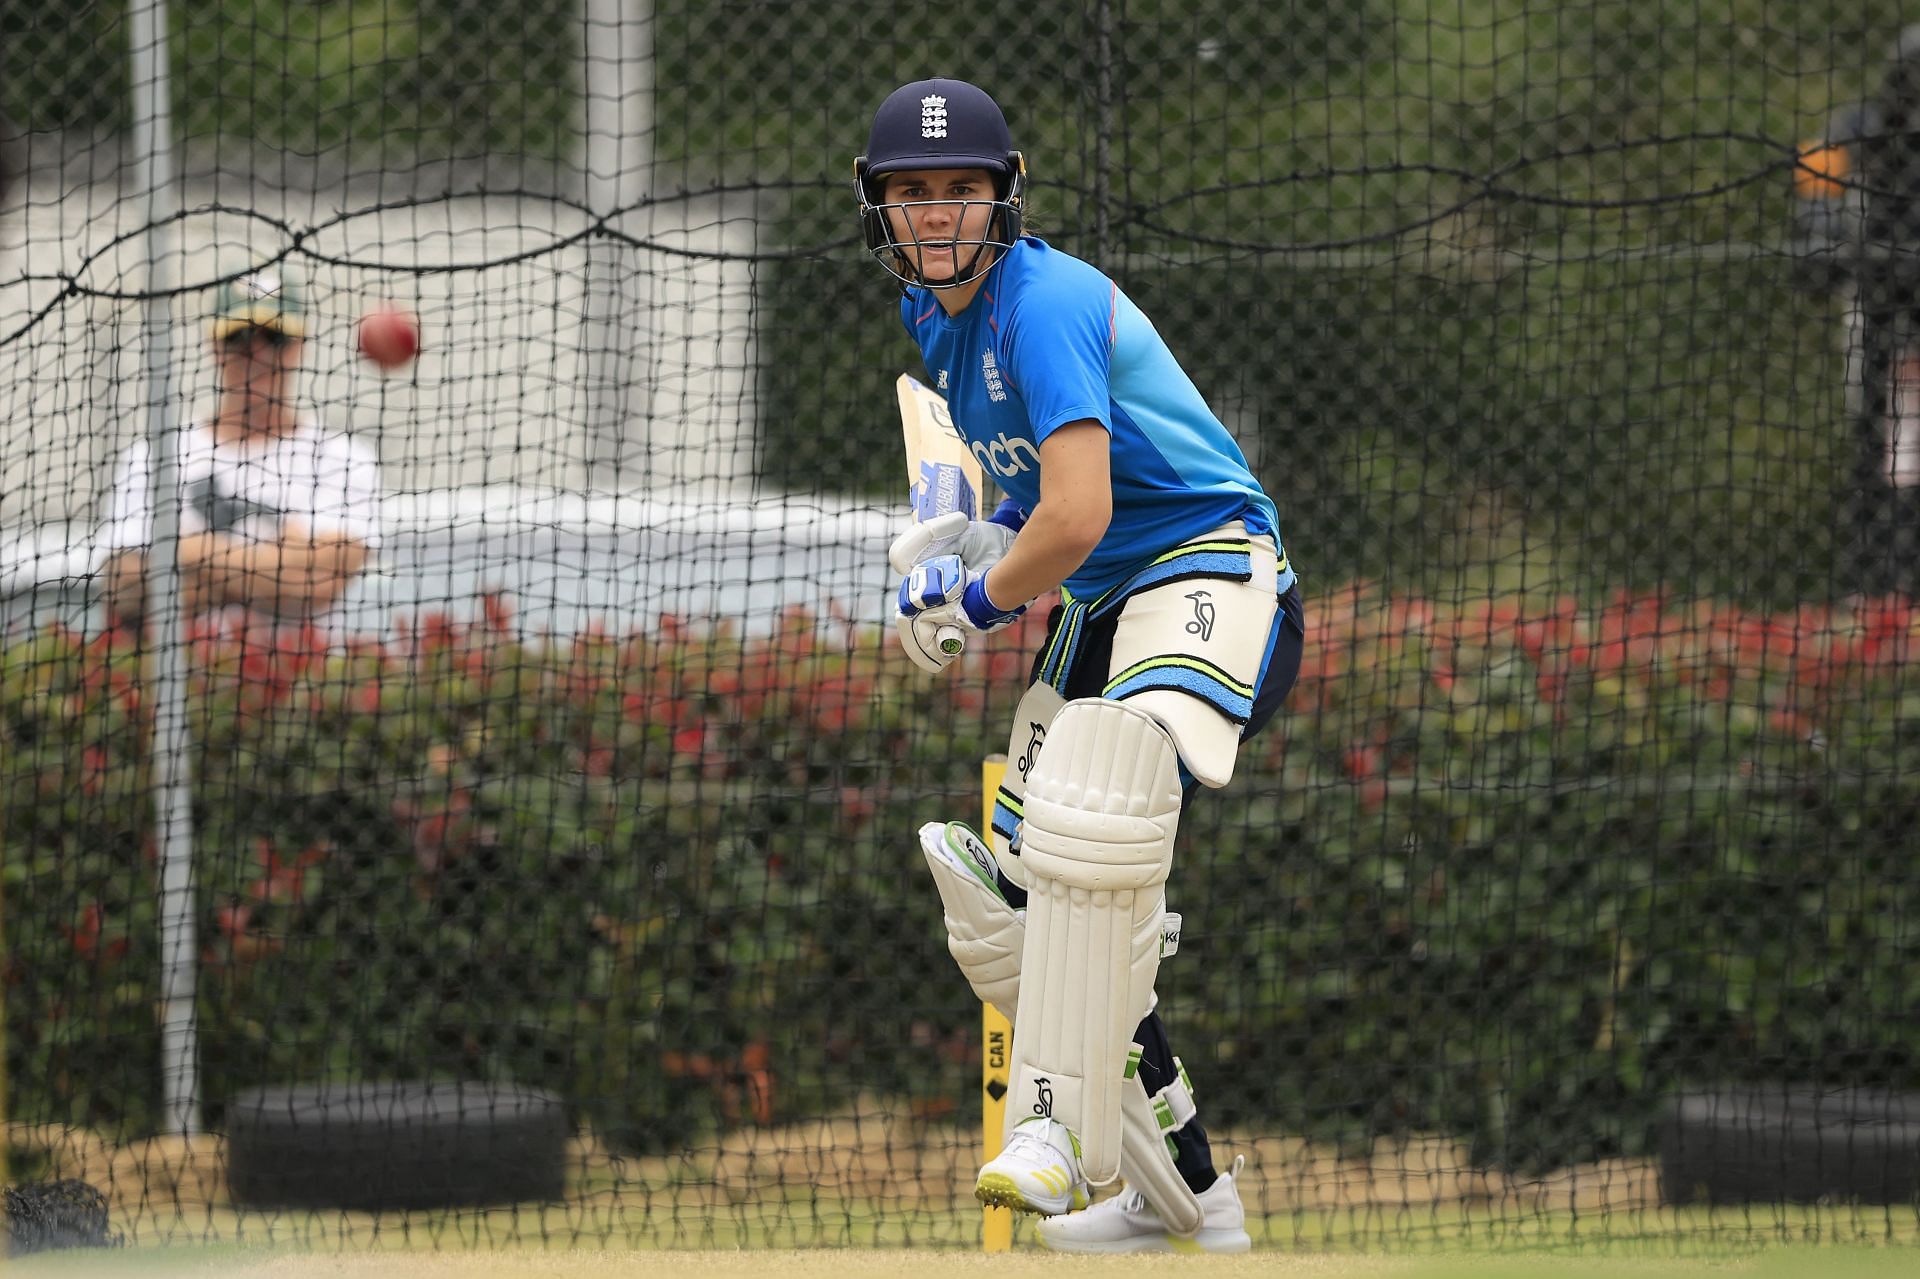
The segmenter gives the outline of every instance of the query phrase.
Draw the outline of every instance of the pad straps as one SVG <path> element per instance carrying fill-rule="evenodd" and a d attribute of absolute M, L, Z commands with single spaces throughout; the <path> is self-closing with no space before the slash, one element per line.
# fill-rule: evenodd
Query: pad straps
<path fill-rule="evenodd" d="M 1176 1078 L 1148 1099 L 1160 1134 L 1171 1156 L 1177 1158 L 1178 1151 L 1173 1136 L 1197 1115 L 1190 1079 L 1180 1058 L 1176 1056 L 1173 1060 L 1176 1071 Z M 1130 1080 L 1136 1077 L 1143 1052 L 1142 1046 L 1136 1043 L 1131 1046 L 1124 1077 Z"/>

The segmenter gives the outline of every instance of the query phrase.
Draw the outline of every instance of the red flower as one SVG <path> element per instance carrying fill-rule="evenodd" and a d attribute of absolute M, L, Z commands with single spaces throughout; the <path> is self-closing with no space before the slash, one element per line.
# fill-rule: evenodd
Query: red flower
<path fill-rule="evenodd" d="M 499 591 L 482 592 L 481 599 L 482 610 L 487 627 L 498 635 L 508 631 L 511 618 L 511 610 L 503 593 Z"/>
<path fill-rule="evenodd" d="M 843 833 L 856 833 L 867 825 L 877 813 L 878 804 L 871 788 L 849 786 L 841 788 L 838 799 L 838 809 Z"/>
<path fill-rule="evenodd" d="M 82 771 L 81 788 L 84 794 L 93 795 L 100 793 L 103 778 L 111 767 L 111 758 L 108 751 L 100 745 L 91 745 L 82 750 Z"/>
<path fill-rule="evenodd" d="M 230 941 L 244 936 L 251 924 L 251 907 L 244 903 L 235 902 L 222 907 L 216 912 L 215 921 L 218 932 Z"/>
<path fill-rule="evenodd" d="M 417 867 L 425 874 L 432 875 L 450 860 L 449 837 L 453 820 L 447 813 L 437 813 L 422 818 L 414 825 L 413 842 Z"/>
<path fill-rule="evenodd" d="M 256 858 L 262 870 L 262 877 L 250 885 L 247 895 L 254 899 L 286 904 L 298 904 L 303 900 L 305 868 L 324 859 L 324 852 L 316 846 L 311 846 L 292 858 L 284 858 L 266 838 L 256 839 Z"/>
<path fill-rule="evenodd" d="M 993 685 L 1007 685 L 1022 680 L 1029 670 L 1031 660 L 1026 651 L 1003 648 L 996 648 L 987 655 L 987 682 Z"/>
<path fill-rule="evenodd" d="M 60 932 L 69 939 L 76 954 L 89 961 L 97 959 L 104 922 L 104 911 L 98 900 L 90 902 L 82 911 L 78 926 L 60 925 Z"/>
<path fill-rule="evenodd" d="M 422 651 L 430 653 L 451 647 L 457 637 L 457 629 L 447 613 L 440 611 L 433 611 L 422 614 L 420 620 L 420 646 Z"/>
<path fill-rule="evenodd" d="M 1808 740 L 1813 734 L 1813 725 L 1810 717 L 1801 711 L 1788 705 L 1774 708 L 1769 714 L 1768 719 L 1770 726 L 1783 735 L 1799 741 Z"/>

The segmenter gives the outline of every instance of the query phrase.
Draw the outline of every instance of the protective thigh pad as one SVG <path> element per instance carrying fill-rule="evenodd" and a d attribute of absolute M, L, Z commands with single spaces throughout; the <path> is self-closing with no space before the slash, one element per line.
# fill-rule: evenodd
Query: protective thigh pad
<path fill-rule="evenodd" d="M 924 824 L 919 833 L 920 843 L 942 901 L 949 951 L 979 999 L 998 1008 L 1009 1019 L 1016 1017 L 1024 932 L 1023 918 L 1002 897 L 994 880 L 992 854 L 978 836 L 961 822 Z"/>
<path fill-rule="evenodd" d="M 1211 578 L 1180 578 L 1130 596 L 1123 607 L 1114 635 L 1106 696 L 1149 712 L 1166 728 L 1193 778 L 1209 787 L 1223 787 L 1232 778 L 1242 731 L 1252 712 L 1263 659 L 1276 618 L 1278 555 L 1270 538 L 1259 536 L 1248 539 L 1251 580 L 1244 582 Z M 1245 537 L 1244 529 L 1236 523 L 1215 532 Z"/>
<path fill-rule="evenodd" d="M 1177 755 L 1165 730 L 1147 713 L 1102 698 L 1068 702 L 1055 717 L 1026 787 L 1023 855 L 1029 891 L 1023 959 L 1024 984 L 1015 1025 L 1009 1127 L 1034 1114 L 1052 1115 L 1080 1135 L 1086 1174 L 1096 1185 L 1111 1181 L 1118 1173 L 1122 1124 L 1121 1103 L 1134 1029 L 1149 1009 L 1160 956 L 1163 903 L 1181 800 Z"/>

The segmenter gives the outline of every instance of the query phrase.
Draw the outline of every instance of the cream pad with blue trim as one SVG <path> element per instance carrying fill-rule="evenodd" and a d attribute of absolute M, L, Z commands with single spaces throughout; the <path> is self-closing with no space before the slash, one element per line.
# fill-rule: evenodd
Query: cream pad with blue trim
<path fill-rule="evenodd" d="M 1219 788 L 1231 780 L 1243 728 L 1250 718 L 1278 604 L 1277 584 L 1284 565 L 1270 536 L 1250 536 L 1237 521 L 1158 557 L 1160 577 L 1127 591 L 1114 634 L 1108 680 L 1102 695 L 1149 713 L 1168 731 L 1189 774 L 1205 786 Z"/>

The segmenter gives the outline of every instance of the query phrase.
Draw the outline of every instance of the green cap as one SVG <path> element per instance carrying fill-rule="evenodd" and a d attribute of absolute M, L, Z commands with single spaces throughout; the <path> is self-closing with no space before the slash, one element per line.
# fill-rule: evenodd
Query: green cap
<path fill-rule="evenodd" d="M 216 298 L 212 328 L 213 337 L 219 339 L 248 326 L 272 328 L 293 337 L 305 336 L 306 330 L 303 292 L 297 280 L 283 267 L 260 268 L 220 285 Z"/>

